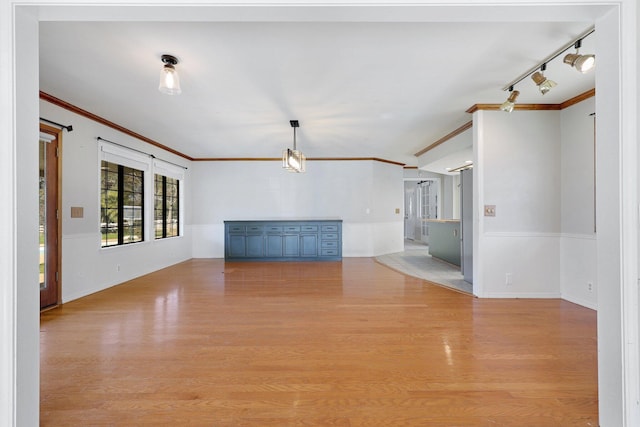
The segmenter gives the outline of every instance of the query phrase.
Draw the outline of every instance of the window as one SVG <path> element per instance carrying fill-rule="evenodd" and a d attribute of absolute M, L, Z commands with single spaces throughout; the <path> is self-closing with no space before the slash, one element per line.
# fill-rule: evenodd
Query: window
<path fill-rule="evenodd" d="M 184 193 L 185 167 L 162 160 L 144 152 L 102 139 L 99 139 L 99 162 L 101 169 L 100 180 L 100 224 L 102 248 L 113 247 L 133 243 L 179 236 L 184 228 L 182 223 L 184 204 L 182 192 Z"/>
<path fill-rule="evenodd" d="M 144 171 L 108 161 L 101 160 L 101 247 L 108 247 L 144 241 Z"/>
<path fill-rule="evenodd" d="M 155 173 L 155 189 L 154 212 L 155 238 L 158 239 L 179 236 L 179 180 L 176 178 L 169 177 Z"/>

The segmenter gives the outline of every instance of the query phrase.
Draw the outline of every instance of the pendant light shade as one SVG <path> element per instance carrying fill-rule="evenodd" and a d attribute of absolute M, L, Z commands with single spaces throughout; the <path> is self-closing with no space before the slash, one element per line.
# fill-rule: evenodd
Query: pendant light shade
<path fill-rule="evenodd" d="M 164 64 L 160 74 L 159 91 L 162 93 L 170 95 L 177 95 L 181 93 L 181 90 L 179 78 L 175 65 L 179 64 L 177 58 L 171 55 L 162 55 L 161 59 Z"/>

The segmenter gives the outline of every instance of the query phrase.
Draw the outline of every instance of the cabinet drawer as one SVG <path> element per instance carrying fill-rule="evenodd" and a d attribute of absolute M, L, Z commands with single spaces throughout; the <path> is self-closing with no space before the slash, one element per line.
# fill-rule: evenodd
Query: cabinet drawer
<path fill-rule="evenodd" d="M 324 256 L 337 256 L 338 254 L 338 249 L 324 248 L 322 249 L 321 250 L 321 255 Z"/>
<path fill-rule="evenodd" d="M 317 232 L 318 230 L 318 226 L 316 225 L 305 225 L 301 226 L 301 231 L 310 232 Z"/>
<path fill-rule="evenodd" d="M 280 233 L 283 231 L 283 227 L 281 226 L 274 226 L 268 225 L 270 226 L 266 226 L 266 231 L 269 233 Z"/>
<path fill-rule="evenodd" d="M 241 225 L 230 225 L 229 228 L 229 232 L 236 233 L 243 233 L 245 230 L 245 226 Z"/>
<path fill-rule="evenodd" d="M 337 248 L 338 246 L 338 241 L 336 240 L 332 240 L 334 241 L 322 241 L 321 246 L 323 248 Z"/>
<path fill-rule="evenodd" d="M 246 231 L 252 233 L 262 233 L 263 231 L 263 226 L 255 225 L 248 225 L 250 226 L 246 226 Z"/>
<path fill-rule="evenodd" d="M 337 232 L 338 230 L 338 226 L 336 225 L 323 225 L 322 228 L 322 232 Z"/>
<path fill-rule="evenodd" d="M 336 233 L 322 233 L 321 237 L 322 237 L 323 240 L 337 240 L 338 238 L 338 234 Z"/>
<path fill-rule="evenodd" d="M 285 232 L 300 232 L 300 226 L 285 226 L 284 229 Z"/>

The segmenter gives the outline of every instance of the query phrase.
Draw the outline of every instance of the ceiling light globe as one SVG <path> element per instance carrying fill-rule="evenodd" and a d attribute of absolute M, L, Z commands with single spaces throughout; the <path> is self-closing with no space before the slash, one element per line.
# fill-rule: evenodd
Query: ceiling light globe
<path fill-rule="evenodd" d="M 181 93 L 181 89 L 178 74 L 174 66 L 170 64 L 166 64 L 161 70 L 159 87 L 158 88 L 160 92 L 165 94 L 172 95 L 177 95 Z"/>

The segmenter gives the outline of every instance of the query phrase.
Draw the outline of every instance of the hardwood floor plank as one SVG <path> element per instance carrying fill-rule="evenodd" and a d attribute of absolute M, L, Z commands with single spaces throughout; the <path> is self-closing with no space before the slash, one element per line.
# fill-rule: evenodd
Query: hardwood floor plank
<path fill-rule="evenodd" d="M 75 425 L 350 426 L 598 426 L 596 312 L 561 300 L 482 300 L 398 273 L 368 258 L 347 258 L 338 263 L 228 263 L 215 259 L 191 260 L 41 313 L 41 424 L 45 426 Z"/>

